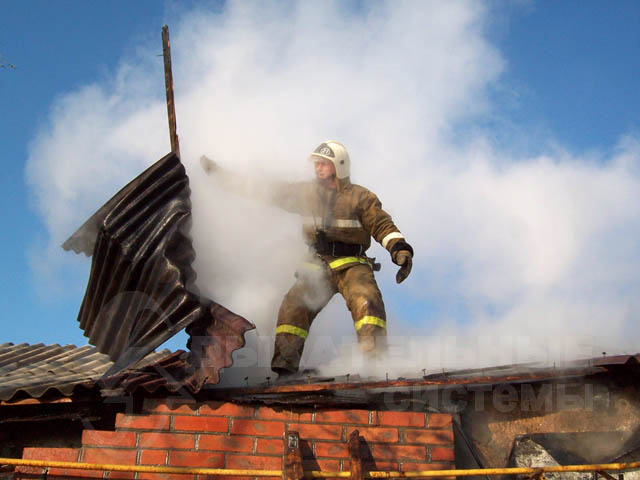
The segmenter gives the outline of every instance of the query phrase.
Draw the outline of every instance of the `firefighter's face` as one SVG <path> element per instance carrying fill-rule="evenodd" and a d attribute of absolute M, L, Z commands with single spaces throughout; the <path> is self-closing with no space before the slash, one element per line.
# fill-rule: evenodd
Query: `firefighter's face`
<path fill-rule="evenodd" d="M 336 173 L 334 164 L 330 161 L 325 159 L 316 157 L 314 160 L 314 166 L 315 170 L 316 178 L 320 180 L 327 180 L 333 177 Z"/>

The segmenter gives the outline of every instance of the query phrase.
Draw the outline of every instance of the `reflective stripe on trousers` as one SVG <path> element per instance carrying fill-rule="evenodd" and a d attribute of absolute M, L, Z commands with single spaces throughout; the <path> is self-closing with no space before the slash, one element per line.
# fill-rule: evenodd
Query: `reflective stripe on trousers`
<path fill-rule="evenodd" d="M 355 330 L 358 331 L 365 325 L 375 325 L 384 329 L 386 329 L 386 321 L 381 318 L 373 316 L 365 316 L 359 320 L 354 323 Z"/>
<path fill-rule="evenodd" d="M 306 339 L 308 335 L 308 331 L 297 326 L 284 324 L 277 326 L 276 330 L 276 334 L 287 333 L 301 337 L 302 339 Z"/>
<path fill-rule="evenodd" d="M 351 315 L 357 333 L 360 349 L 364 352 L 374 352 L 385 348 L 386 326 L 384 305 L 381 294 L 377 286 L 372 268 L 365 258 L 355 256 L 329 259 L 330 265 L 334 270 L 322 268 L 319 276 L 300 275 L 285 296 L 279 310 L 273 358 L 271 365 L 274 371 L 297 372 L 310 328 L 319 311 L 323 309 L 335 293 L 340 292 L 344 298 Z M 340 269 L 335 266 L 345 266 Z"/>

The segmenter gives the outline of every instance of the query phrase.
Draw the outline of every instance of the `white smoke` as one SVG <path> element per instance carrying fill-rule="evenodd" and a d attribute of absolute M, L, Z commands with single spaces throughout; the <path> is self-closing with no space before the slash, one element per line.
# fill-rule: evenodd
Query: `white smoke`
<path fill-rule="evenodd" d="M 395 267 L 380 247 L 372 251 L 384 265 L 378 278 L 387 306 L 391 351 L 383 364 L 365 364 L 350 352 L 356 338 L 343 300 L 335 298 L 314 324 L 303 362 L 330 372 L 402 373 L 443 368 L 537 360 L 552 361 L 615 351 L 631 353 L 637 349 L 640 275 L 640 147 L 636 138 L 623 133 L 614 155 L 575 153 L 558 148 L 551 137 L 533 155 L 512 145 L 497 145 L 480 129 L 463 141 L 455 135 L 458 125 L 471 124 L 492 111 L 488 89 L 497 82 L 506 62 L 487 38 L 488 8 L 479 1 L 441 2 L 373 2 L 354 8 L 341 2 L 229 2 L 220 13 L 200 9 L 186 13 L 171 32 L 178 124 L 182 155 L 193 189 L 194 238 L 200 287 L 215 300 L 256 323 L 264 345 L 248 334 L 259 353 L 238 353 L 236 365 L 267 367 L 278 304 L 292 282 L 296 264 L 304 252 L 296 216 L 220 190 L 214 178 L 204 176 L 196 160 L 205 153 L 227 168 L 254 176 L 285 180 L 310 178 L 312 171 L 305 159 L 318 143 L 332 137 L 345 143 L 353 160 L 352 180 L 376 192 L 416 251 L 414 271 L 405 284 L 394 285 Z M 27 168 L 31 189 L 51 237 L 51 246 L 37 263 L 47 263 L 55 279 L 76 266 L 58 247 L 89 215 L 131 178 L 169 151 L 160 60 L 153 64 L 159 45 L 145 45 L 136 58 L 125 59 L 111 82 L 90 85 L 56 100 L 48 122 L 33 141 Z"/>

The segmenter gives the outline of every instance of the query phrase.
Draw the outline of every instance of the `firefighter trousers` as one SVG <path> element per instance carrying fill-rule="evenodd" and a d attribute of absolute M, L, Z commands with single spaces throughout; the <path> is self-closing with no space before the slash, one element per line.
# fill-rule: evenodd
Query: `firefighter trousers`
<path fill-rule="evenodd" d="M 352 315 L 360 349 L 364 354 L 374 354 L 384 349 L 386 345 L 386 317 L 384 304 L 371 267 L 365 264 L 357 264 L 342 270 L 331 271 L 327 268 L 319 268 L 314 274 L 298 274 L 298 279 L 285 296 L 280 307 L 278 315 L 274 353 L 271 365 L 272 370 L 278 373 L 290 373 L 298 371 L 300 360 L 311 325 L 316 316 L 336 293 L 342 294 Z"/>

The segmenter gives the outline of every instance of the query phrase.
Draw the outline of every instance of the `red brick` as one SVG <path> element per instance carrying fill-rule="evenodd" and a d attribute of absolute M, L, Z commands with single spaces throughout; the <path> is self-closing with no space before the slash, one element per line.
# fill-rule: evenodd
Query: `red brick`
<path fill-rule="evenodd" d="M 136 432 L 119 432 L 90 430 L 84 430 L 82 434 L 82 444 L 85 445 L 104 446 L 123 447 L 136 447 Z"/>
<path fill-rule="evenodd" d="M 363 460 L 363 471 L 399 471 L 399 464 L 396 462 L 385 462 L 369 461 Z M 345 460 L 342 467 L 343 471 L 350 471 L 350 461 Z"/>
<path fill-rule="evenodd" d="M 405 429 L 403 435 L 404 443 L 436 444 L 439 445 L 448 445 L 453 443 L 453 432 L 450 430 L 439 430 L 409 429 Z"/>
<path fill-rule="evenodd" d="M 141 450 L 140 459 L 139 464 L 144 465 L 166 465 L 167 450 Z"/>
<path fill-rule="evenodd" d="M 288 431 L 295 431 L 299 432 L 300 437 L 306 440 L 316 439 L 325 440 L 342 440 L 342 425 L 319 425 L 295 423 L 288 423 Z"/>
<path fill-rule="evenodd" d="M 194 401 L 190 401 L 183 399 L 174 399 L 169 398 L 165 399 L 145 399 L 143 409 L 147 411 L 158 413 L 185 414 L 190 415 L 194 415 L 197 409 L 197 405 Z"/>
<path fill-rule="evenodd" d="M 199 439 L 198 444 L 198 450 L 211 450 L 235 452 L 244 452 L 248 453 L 252 452 L 254 440 L 252 437 L 217 435 L 212 435 L 202 434 Z"/>
<path fill-rule="evenodd" d="M 403 462 L 401 465 L 401 469 L 404 471 L 442 470 L 455 469 L 455 466 L 450 465 L 446 464 L 428 463 L 414 462 Z"/>
<path fill-rule="evenodd" d="M 404 426 L 419 427 L 425 427 L 425 413 L 421 412 L 405 412 L 385 411 L 377 412 L 377 424 L 382 425 Z"/>
<path fill-rule="evenodd" d="M 315 421 L 317 423 L 331 423 L 354 424 L 360 424 L 365 425 L 369 424 L 369 410 L 322 410 L 316 412 Z"/>
<path fill-rule="evenodd" d="M 232 434 L 249 435 L 275 437 L 281 437 L 284 431 L 284 422 L 280 421 L 270 421 L 244 420 L 234 419 L 231 431 Z"/>
<path fill-rule="evenodd" d="M 193 480 L 197 477 L 194 475 L 171 474 L 147 473 L 139 473 L 138 476 L 139 479 L 148 480 Z"/>
<path fill-rule="evenodd" d="M 256 418 L 267 420 L 292 420 L 294 417 L 293 411 L 289 410 L 278 409 L 278 410 L 268 407 L 259 407 L 256 411 Z"/>
<path fill-rule="evenodd" d="M 296 410 L 276 409 L 269 407 L 259 407 L 256 411 L 256 418 L 270 420 L 301 421 L 312 421 L 312 413 L 308 412 L 301 412 Z"/>
<path fill-rule="evenodd" d="M 313 413 L 309 412 L 294 412 L 293 421 L 298 422 L 309 422 L 313 421 Z"/>
<path fill-rule="evenodd" d="M 226 402 L 227 403 L 219 402 L 210 402 L 201 406 L 199 411 L 201 415 L 228 416 L 235 417 L 253 417 L 254 407 Z"/>
<path fill-rule="evenodd" d="M 347 445 L 343 443 L 333 443 L 317 442 L 315 445 L 316 456 L 321 457 L 348 458 L 349 454 Z"/>
<path fill-rule="evenodd" d="M 117 429 L 129 429 L 152 430 L 169 430 L 170 426 L 170 415 L 126 415 L 119 412 L 116 417 L 116 421 L 115 425 Z"/>
<path fill-rule="evenodd" d="M 282 470 L 282 457 L 250 455 L 241 455 L 227 454 L 226 468 L 231 469 L 253 469 L 276 470 Z"/>
<path fill-rule="evenodd" d="M 256 453 L 282 455 L 284 447 L 284 443 L 282 439 L 275 439 L 257 438 L 257 444 Z"/>
<path fill-rule="evenodd" d="M 15 466 L 15 479 L 18 480 L 29 479 L 33 478 L 37 479 L 44 478 L 46 468 L 42 467 L 22 466 Z M 6 478 L 12 478 L 11 476 Z"/>
<path fill-rule="evenodd" d="M 240 476 L 208 475 L 199 475 L 197 480 L 254 480 L 264 478 L 270 478 L 268 477 L 248 477 Z"/>
<path fill-rule="evenodd" d="M 229 421 L 227 418 L 215 417 L 183 416 L 174 416 L 173 430 L 199 431 L 208 432 L 227 432 L 228 430 Z"/>
<path fill-rule="evenodd" d="M 375 444 L 371 446 L 373 458 L 377 459 L 388 460 L 426 460 L 426 447 L 422 446 L 391 445 L 379 444 Z"/>
<path fill-rule="evenodd" d="M 117 471 L 119 472 L 108 471 L 107 474 L 106 478 L 113 479 L 131 479 L 135 478 L 135 472 L 125 472 Z"/>
<path fill-rule="evenodd" d="M 24 447 L 22 458 L 32 460 L 50 460 L 54 461 L 77 462 L 79 454 L 79 449 L 73 448 L 46 448 Z"/>
<path fill-rule="evenodd" d="M 195 435 L 191 434 L 163 433 L 149 432 L 144 432 L 140 434 L 140 441 L 139 446 L 143 448 L 158 448 L 181 449 L 193 449 L 195 445 Z"/>
<path fill-rule="evenodd" d="M 396 428 L 374 427 L 358 427 L 359 435 L 369 442 L 397 443 L 399 439 L 398 431 Z M 347 430 L 347 439 L 351 432 L 355 429 L 350 426 Z"/>
<path fill-rule="evenodd" d="M 169 465 L 174 466 L 201 468 L 224 468 L 224 454 L 217 452 L 201 452 L 179 451 L 170 451 L 169 456 Z"/>
<path fill-rule="evenodd" d="M 340 460 L 321 460 L 303 460 L 303 470 L 307 471 L 316 470 L 334 472 L 340 471 Z"/>
<path fill-rule="evenodd" d="M 451 462 L 455 461 L 454 448 L 432 447 L 431 450 L 431 460 L 434 461 L 451 461 Z"/>
<path fill-rule="evenodd" d="M 115 449 L 99 448 L 83 447 L 83 453 L 82 462 L 88 463 L 107 464 L 130 465 L 135 465 L 137 452 L 132 449 Z"/>
<path fill-rule="evenodd" d="M 313 413 L 309 412 L 297 412 L 293 411 L 293 416 L 291 420 L 297 422 L 312 422 L 313 420 Z"/>
<path fill-rule="evenodd" d="M 54 479 L 65 478 L 77 479 L 94 478 L 103 478 L 103 470 L 95 471 L 75 469 L 63 468 L 50 468 L 48 473 L 45 478 L 49 479 L 50 478 Z M 19 478 L 24 478 L 22 477 L 16 477 Z"/>
<path fill-rule="evenodd" d="M 444 428 L 451 427 L 452 423 L 452 415 L 448 414 L 430 413 L 428 420 L 428 428 Z"/>
<path fill-rule="evenodd" d="M 71 462 L 77 462 L 79 455 L 79 449 L 71 448 L 47 448 L 25 447 L 23 450 L 22 458 L 29 460 L 47 460 Z M 40 467 L 35 467 L 17 466 L 15 470 L 17 473 L 32 474 L 38 475 L 44 473 L 44 468 Z M 68 469 L 69 473 L 74 470 Z"/>

